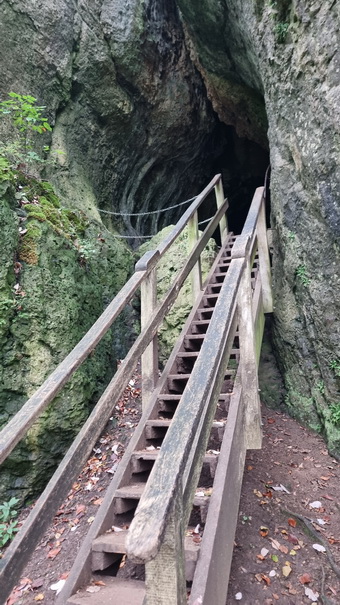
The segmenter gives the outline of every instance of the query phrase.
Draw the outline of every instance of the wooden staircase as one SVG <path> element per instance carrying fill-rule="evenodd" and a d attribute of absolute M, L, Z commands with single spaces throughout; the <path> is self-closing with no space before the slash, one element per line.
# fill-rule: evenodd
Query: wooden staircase
<path fill-rule="evenodd" d="M 92 539 L 90 555 L 91 565 L 85 579 L 83 560 L 86 553 L 81 549 L 65 586 L 57 603 L 82 604 L 95 605 L 99 598 L 104 603 L 121 603 L 125 605 L 142 604 L 145 597 L 144 566 L 126 563 L 126 542 L 128 529 L 154 464 L 194 367 L 207 331 L 223 283 L 230 265 L 232 249 L 236 238 L 231 232 L 218 254 L 203 290 L 185 326 L 162 376 L 162 382 L 154 396 L 147 417 L 143 416 L 137 431 L 140 435 L 138 445 L 130 447 L 121 462 L 122 479 L 110 492 L 111 504 L 104 502 L 98 514 L 104 527 L 109 528 Z M 230 355 L 229 366 L 225 374 L 217 406 L 215 420 L 212 424 L 208 446 L 193 503 L 193 508 L 184 542 L 185 558 L 185 578 L 189 588 L 193 580 L 201 542 L 201 534 L 205 523 L 215 474 L 227 416 L 230 398 L 239 360 L 239 338 L 236 330 Z M 94 586 L 99 577 L 103 585 L 98 593 L 90 594 L 86 589 Z M 252 286 L 254 289 L 258 268 L 258 259 L 256 255 L 252 269 Z M 193 532 L 198 523 L 202 529 L 198 535 Z M 70 596 L 80 585 L 84 585 L 84 578 L 86 586 Z M 95 524 L 91 529 L 91 535 L 97 532 Z M 104 573 L 98 576 L 99 571 Z"/>
<path fill-rule="evenodd" d="M 4 460 L 78 367 L 89 355 L 137 290 L 141 288 L 141 332 L 84 425 L 20 531 L 0 562 L 0 591 L 7 597 L 28 557 L 76 478 L 117 403 L 138 361 L 142 357 L 143 414 L 80 549 L 64 586 L 56 600 L 57 604 L 185 605 L 189 599 L 189 605 L 225 605 L 246 449 L 261 447 L 261 437 L 257 366 L 262 339 L 265 313 L 272 312 L 269 256 L 266 230 L 264 188 L 257 189 L 241 236 L 228 235 L 225 213 L 229 203 L 224 199 L 221 176 L 217 175 L 189 207 L 171 233 L 156 249 L 144 255 L 131 278 L 79 343 L 0 433 L 0 463 Z M 160 377 L 156 352 L 157 331 L 188 275 L 192 279 L 193 308 Z M 156 301 L 156 271 L 159 260 L 186 226 L 189 234 L 189 257 L 162 301 Z M 221 232 L 222 245 L 203 288 L 199 256 L 218 226 Z M 202 235 L 198 234 L 198 207 L 215 188 L 217 210 Z"/>

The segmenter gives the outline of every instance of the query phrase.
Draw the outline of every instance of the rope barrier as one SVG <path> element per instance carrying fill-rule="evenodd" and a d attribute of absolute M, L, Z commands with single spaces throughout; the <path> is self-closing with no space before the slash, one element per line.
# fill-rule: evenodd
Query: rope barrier
<path fill-rule="evenodd" d="M 162 213 L 179 207 L 189 203 L 196 199 L 197 196 L 194 196 L 194 197 L 187 200 L 178 204 L 158 210 L 140 213 L 123 213 L 103 210 L 98 208 L 99 212 L 111 215 L 118 216 L 126 217 L 143 216 Z"/>
<path fill-rule="evenodd" d="M 117 238 L 124 239 L 150 239 L 156 235 L 158 234 L 155 234 L 147 236 L 135 235 L 130 236 L 126 235 L 112 234 L 112 236 Z M 209 222 L 213 217 L 211 217 L 207 219 L 198 223 L 199 227 L 200 226 Z"/>

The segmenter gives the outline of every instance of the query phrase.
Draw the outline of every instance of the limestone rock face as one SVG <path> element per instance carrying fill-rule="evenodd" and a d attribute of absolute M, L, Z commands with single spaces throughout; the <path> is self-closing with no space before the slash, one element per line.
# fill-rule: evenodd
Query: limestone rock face
<path fill-rule="evenodd" d="M 2 234 L 0 249 L 1 268 L 0 307 L 0 429 L 14 415 L 79 341 L 125 282 L 133 266 L 131 252 L 105 228 L 82 213 L 74 213 L 60 206 L 56 208 L 41 195 L 39 204 L 27 204 L 19 208 L 12 189 L 2 185 L 0 200 L 0 218 Z M 92 402 L 96 402 L 102 390 L 115 371 L 116 361 L 124 352 L 123 334 L 127 329 L 121 322 L 98 346 L 89 361 L 85 361 L 56 398 L 30 430 L 26 439 L 19 444 L 1 469 L 1 485 L 0 500 L 4 498 L 7 488 L 21 498 L 41 490 L 53 469 L 89 414 Z M 60 216 L 62 220 L 58 224 L 53 221 Z"/>
<path fill-rule="evenodd" d="M 201 70 L 214 106 L 222 120 L 235 124 L 236 128 L 243 129 L 249 118 L 248 136 L 258 137 L 260 123 L 249 108 L 250 100 L 262 98 L 269 125 L 268 133 L 272 171 L 271 185 L 272 223 L 274 230 L 274 252 L 273 265 L 275 300 L 275 340 L 287 391 L 286 402 L 291 412 L 317 430 L 325 433 L 331 450 L 340 455 L 340 427 L 336 412 L 340 412 L 340 300 L 339 296 L 340 184 L 339 120 L 340 106 L 339 3 L 332 0 L 306 2 L 302 1 L 230 0 L 196 2 L 192 0 L 178 0 L 194 50 L 196 64 Z M 241 93 L 227 113 L 224 98 L 232 82 Z M 249 99 L 242 109 L 241 94 Z"/>
<path fill-rule="evenodd" d="M 218 121 L 205 94 L 202 79 L 190 59 L 175 0 L 81 0 L 46 0 L 6 0 L 1 3 L 0 38 L 0 56 L 10 56 L 0 83 L 0 97 L 11 90 L 34 95 L 46 106 L 50 121 L 54 126 L 51 148 L 63 151 L 58 172 L 50 175 L 63 199 L 98 217 L 97 206 L 104 209 L 125 212 L 137 212 L 151 207 L 168 206 L 189 196 L 206 182 L 213 157 L 220 152 L 213 135 Z M 129 233 L 157 232 L 159 215 L 148 220 L 124 218 L 120 222 Z M 209 160 L 206 152 L 209 146 Z"/>

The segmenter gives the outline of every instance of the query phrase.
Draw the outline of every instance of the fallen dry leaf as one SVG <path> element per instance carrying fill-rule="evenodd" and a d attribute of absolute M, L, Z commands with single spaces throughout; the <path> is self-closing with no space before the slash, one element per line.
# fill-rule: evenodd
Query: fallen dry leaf
<path fill-rule="evenodd" d="M 34 600 L 36 601 L 40 601 L 44 600 L 45 597 L 43 593 L 38 593 L 40 594 L 36 595 Z"/>
<path fill-rule="evenodd" d="M 59 553 L 61 549 L 61 547 L 53 549 L 48 552 L 47 557 L 48 558 L 53 560 Z"/>
<path fill-rule="evenodd" d="M 312 580 L 311 576 L 307 573 L 304 573 L 303 575 L 299 577 L 299 582 L 302 584 L 307 584 L 311 582 Z"/>
<path fill-rule="evenodd" d="M 292 570 L 290 566 L 291 565 L 286 565 L 282 567 L 282 572 L 284 577 L 288 577 L 290 574 Z"/>

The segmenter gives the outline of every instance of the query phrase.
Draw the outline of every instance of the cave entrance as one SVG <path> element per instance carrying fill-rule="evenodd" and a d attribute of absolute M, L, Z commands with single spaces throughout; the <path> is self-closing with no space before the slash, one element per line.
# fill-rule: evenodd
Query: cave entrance
<path fill-rule="evenodd" d="M 144 177 L 135 199 L 139 210 L 143 203 L 147 210 L 145 215 L 133 217 L 129 223 L 130 232 L 148 236 L 156 233 L 168 225 L 176 223 L 188 206 L 180 205 L 169 212 L 149 212 L 150 209 L 171 207 L 198 194 L 217 173 L 222 174 L 225 197 L 230 201 L 227 215 L 229 231 L 240 235 L 256 188 L 264 184 L 266 171 L 269 164 L 269 150 L 255 142 L 238 136 L 234 127 L 218 122 L 203 146 L 199 157 L 194 157 L 184 164 L 183 159 L 156 163 Z M 213 191 L 199 209 L 200 229 L 204 230 L 207 220 L 214 214 L 216 207 L 215 197 Z M 267 195 L 267 222 L 269 228 L 270 199 Z M 219 230 L 215 231 L 213 237 L 220 246 Z M 136 234 L 137 247 L 141 242 Z"/>
<path fill-rule="evenodd" d="M 227 214 L 229 231 L 240 234 L 249 210 L 254 193 L 256 188 L 264 185 L 266 172 L 270 162 L 268 150 L 256 143 L 245 138 L 240 138 L 233 127 L 220 124 L 217 132 L 211 143 L 215 149 L 220 148 L 221 152 L 214 158 L 204 185 L 217 173 L 222 174 L 225 197 L 229 199 L 229 208 Z M 210 194 L 202 208 L 199 215 L 199 223 L 207 220 L 213 213 L 215 206 L 214 194 Z M 270 227 L 270 195 L 267 193 L 267 205 L 266 210 L 267 226 Z M 219 245 L 219 231 L 217 230 L 213 236 Z M 217 145 L 215 136 L 219 137 L 219 144 Z"/>

